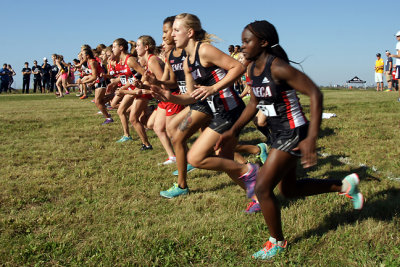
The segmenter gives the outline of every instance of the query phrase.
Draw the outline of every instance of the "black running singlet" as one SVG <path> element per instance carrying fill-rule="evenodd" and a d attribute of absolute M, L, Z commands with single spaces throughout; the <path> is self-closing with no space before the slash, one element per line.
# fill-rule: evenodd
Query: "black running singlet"
<path fill-rule="evenodd" d="M 201 65 L 199 53 L 198 53 L 201 42 L 198 42 L 196 49 L 195 58 L 194 62 L 192 64 L 187 56 L 187 61 L 189 69 L 194 80 L 196 84 L 201 85 L 207 86 L 211 86 L 215 84 L 224 78 L 227 72 L 223 69 L 217 66 L 205 67 Z M 220 90 L 215 94 L 211 96 L 207 97 L 207 101 L 213 113 L 220 113 L 226 111 L 230 111 L 234 109 L 239 106 L 243 105 L 242 99 L 238 96 L 236 92 L 232 87 L 228 87 Z"/>
<path fill-rule="evenodd" d="M 176 57 L 172 54 L 176 49 L 175 47 L 171 52 L 168 59 L 176 78 L 177 83 L 181 94 L 185 94 L 187 90 L 186 89 L 186 83 L 185 76 L 183 68 L 183 63 L 186 57 L 186 53 L 183 49 L 182 52 L 180 56 Z M 175 90 L 170 90 L 173 91 Z"/>
<path fill-rule="evenodd" d="M 281 130 L 294 129 L 307 123 L 308 121 L 304 114 L 295 90 L 286 83 L 278 84 L 273 81 L 271 73 L 271 65 L 276 56 L 269 56 L 264 69 L 260 76 L 254 76 L 254 70 L 255 64 L 252 65 L 250 71 L 251 87 L 254 94 L 259 101 L 258 107 L 267 117 L 267 125 L 272 130 Z"/>

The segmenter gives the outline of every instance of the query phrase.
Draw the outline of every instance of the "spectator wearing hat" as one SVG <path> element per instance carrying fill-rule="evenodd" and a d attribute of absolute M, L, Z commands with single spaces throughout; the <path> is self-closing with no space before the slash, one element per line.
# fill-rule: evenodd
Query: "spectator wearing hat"
<path fill-rule="evenodd" d="M 31 67 L 30 69 L 29 67 L 29 63 L 27 62 L 25 62 L 24 67 L 22 70 L 23 80 L 22 93 L 26 93 L 27 94 L 29 93 L 30 77 L 32 73 Z"/>
<path fill-rule="evenodd" d="M 396 58 L 395 63 L 396 73 L 395 77 L 398 81 L 400 78 L 400 32 L 399 30 L 396 34 L 397 43 L 396 46 L 396 50 L 397 54 L 390 54 L 390 56 Z M 400 102 L 400 89 L 399 91 L 399 95 L 398 102 Z"/>
<path fill-rule="evenodd" d="M 50 82 L 52 66 L 48 64 L 47 59 L 45 56 L 43 59 L 43 63 L 41 67 L 42 69 L 42 74 L 41 72 L 42 78 L 42 93 L 44 93 L 47 88 L 47 92 L 51 91 L 50 90 Z"/>
<path fill-rule="evenodd" d="M 38 65 L 36 60 L 34 60 L 34 66 L 32 68 L 32 73 L 34 74 L 33 79 L 34 84 L 33 91 L 35 94 L 37 89 L 38 88 L 40 92 L 41 88 L 41 75 L 42 69 L 41 71 L 41 66 Z"/>
<path fill-rule="evenodd" d="M 377 59 L 375 63 L 375 81 L 377 84 L 377 91 L 383 91 L 383 78 L 384 62 L 382 58 L 380 53 L 377 53 L 376 55 Z"/>
<path fill-rule="evenodd" d="M 392 90 L 392 75 L 393 61 L 391 55 L 390 57 L 390 53 L 387 49 L 386 51 L 386 54 L 387 58 L 385 66 L 385 75 L 388 85 L 388 90 Z"/>

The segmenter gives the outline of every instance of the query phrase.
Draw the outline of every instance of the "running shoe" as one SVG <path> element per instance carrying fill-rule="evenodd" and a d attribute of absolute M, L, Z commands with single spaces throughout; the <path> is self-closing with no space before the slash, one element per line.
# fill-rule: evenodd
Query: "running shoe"
<path fill-rule="evenodd" d="M 101 124 L 103 125 L 110 124 L 108 123 L 113 123 L 114 122 L 112 118 L 108 118 Z"/>
<path fill-rule="evenodd" d="M 90 101 L 92 102 L 90 103 L 95 103 L 95 99 L 94 99 Z"/>
<path fill-rule="evenodd" d="M 158 165 L 167 165 L 171 164 L 176 163 L 176 157 L 169 157 L 167 160 L 160 164 Z"/>
<path fill-rule="evenodd" d="M 152 145 L 147 146 L 144 144 L 142 144 L 142 146 L 140 150 L 142 151 L 147 150 L 152 150 L 153 149 Z"/>
<path fill-rule="evenodd" d="M 66 90 L 65 95 L 69 95 L 70 94 L 68 90 L 67 92 Z"/>
<path fill-rule="evenodd" d="M 76 96 L 79 97 L 83 96 L 83 94 L 81 93 L 77 93 Z"/>
<path fill-rule="evenodd" d="M 180 188 L 177 183 L 174 183 L 172 187 L 165 191 L 161 191 L 160 194 L 163 197 L 171 199 L 172 198 L 182 195 L 186 195 L 189 193 L 189 189 L 188 187 L 184 189 Z"/>
<path fill-rule="evenodd" d="M 256 145 L 260 148 L 260 152 L 257 156 L 260 160 L 263 165 L 267 159 L 268 155 L 267 149 L 267 145 L 264 143 L 260 143 Z"/>
<path fill-rule="evenodd" d="M 61 98 L 65 96 L 63 95 L 60 95 L 56 96 L 56 98 Z"/>
<path fill-rule="evenodd" d="M 87 99 L 89 97 L 87 95 L 83 95 L 79 98 L 82 99 Z"/>
<path fill-rule="evenodd" d="M 250 198 L 254 195 L 254 189 L 256 181 L 256 177 L 258 172 L 259 166 L 255 164 L 249 163 L 246 165 L 248 166 L 250 170 L 245 174 L 238 178 L 241 179 L 242 179 L 246 187 L 246 189 L 247 197 Z"/>
<path fill-rule="evenodd" d="M 357 174 L 353 173 L 345 177 L 342 181 L 342 182 L 350 184 L 347 190 L 347 191 L 342 193 L 342 194 L 351 199 L 354 209 L 359 210 L 363 209 L 364 200 L 363 196 L 359 191 L 358 186 L 359 182 L 359 178 Z"/>
<path fill-rule="evenodd" d="M 131 136 L 127 136 L 123 135 L 118 141 L 115 142 L 117 143 L 121 143 L 129 141 L 133 141 L 132 137 Z"/>
<path fill-rule="evenodd" d="M 284 241 L 283 245 L 278 245 L 276 239 L 270 237 L 268 241 L 264 244 L 264 248 L 257 252 L 252 255 L 252 258 L 260 260 L 267 260 L 272 258 L 278 254 L 284 252 L 284 251 L 287 247 L 287 241 Z"/>
<path fill-rule="evenodd" d="M 261 208 L 259 202 L 257 202 L 254 200 L 253 200 L 249 203 L 248 204 L 246 208 L 245 213 L 251 214 L 252 213 L 256 213 L 261 211 Z"/>
<path fill-rule="evenodd" d="M 196 169 L 196 168 L 191 165 L 192 164 L 187 164 L 187 173 L 188 173 Z M 178 170 L 175 170 L 173 173 L 173 175 L 178 176 Z"/>

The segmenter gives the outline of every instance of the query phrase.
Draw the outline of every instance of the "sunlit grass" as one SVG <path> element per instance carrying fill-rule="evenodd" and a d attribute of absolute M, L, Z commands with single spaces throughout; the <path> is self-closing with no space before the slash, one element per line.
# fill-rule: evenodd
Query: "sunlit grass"
<path fill-rule="evenodd" d="M 119 122 L 105 126 L 100 125 L 103 120 L 92 103 L 70 96 L 56 100 L 53 95 L 0 95 L 0 265 L 11 266 L 33 265 L 42 266 L 66 265 L 93 266 L 135 265 L 184 266 L 190 265 L 223 266 L 251 266 L 264 264 L 251 260 L 250 255 L 259 249 L 268 237 L 268 231 L 261 214 L 248 216 L 243 211 L 247 202 L 243 191 L 232 182 L 226 174 L 202 170 L 197 170 L 189 174 L 190 195 L 171 200 L 161 199 L 158 191 L 167 189 L 177 178 L 171 174 L 176 166 L 157 166 L 166 156 L 154 132 L 148 131 L 154 150 L 141 152 L 138 137 L 134 134 L 134 141 L 127 144 L 114 143 L 123 134 Z M 336 113 L 338 117 L 323 121 L 319 142 L 319 151 L 324 155 L 317 166 L 307 171 L 299 169 L 299 177 L 341 178 L 351 172 L 357 172 L 361 179 L 361 189 L 368 201 L 361 212 L 353 212 L 349 200 L 336 194 L 328 194 L 298 199 L 285 199 L 281 197 L 284 233 L 290 245 L 288 253 L 273 262 L 278 265 L 355 266 L 398 266 L 400 262 L 400 204 L 399 182 L 390 178 L 400 177 L 400 155 L 398 147 L 400 142 L 399 113 L 400 104 L 396 102 L 397 93 L 389 92 L 324 90 L 324 112 Z M 256 131 L 246 131 L 241 140 L 259 142 L 264 138 Z M 304 108 L 308 111 L 308 98 L 301 97 Z M 352 164 L 343 164 L 345 157 Z"/>

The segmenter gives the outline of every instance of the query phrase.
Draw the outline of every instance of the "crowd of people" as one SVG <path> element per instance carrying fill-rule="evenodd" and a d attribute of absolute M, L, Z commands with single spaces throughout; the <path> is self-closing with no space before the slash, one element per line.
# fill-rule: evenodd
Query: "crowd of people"
<path fill-rule="evenodd" d="M 56 94 L 60 96 L 61 86 L 64 86 L 65 94 L 69 94 L 68 87 L 75 87 L 75 71 L 71 63 L 64 63 L 62 55 L 53 54 L 52 57 L 53 65 L 49 64 L 47 58 L 43 58 L 43 62 L 42 65 L 38 65 L 37 61 L 34 59 L 32 68 L 29 67 L 29 63 L 27 62 L 24 63 L 24 67 L 21 72 L 23 77 L 22 94 L 29 94 L 30 87 L 31 75 L 33 75 L 33 93 L 37 92 L 44 93 L 56 92 Z"/>
<path fill-rule="evenodd" d="M 274 26 L 266 21 L 256 21 L 245 26 L 242 35 L 242 46 L 229 47 L 230 56 L 210 44 L 215 37 L 204 30 L 198 17 L 192 14 L 183 13 L 165 19 L 162 26 L 162 46 L 157 46 L 152 36 L 142 35 L 134 42 L 119 38 L 109 45 L 100 44 L 94 50 L 87 44 L 83 45 L 73 65 L 66 63 L 61 55 L 52 55 L 53 65 L 48 65 L 47 60 L 39 67 L 35 61 L 32 68 L 26 63 L 23 72 L 29 85 L 30 74 L 34 75 L 35 87 L 42 92 L 57 87 L 57 97 L 62 98 L 72 86 L 79 88 L 78 96 L 85 100 L 91 92 L 94 96 L 94 102 L 104 118 L 103 126 L 115 122 L 108 110 L 116 109 L 121 123 L 123 135 L 115 142 L 122 143 L 131 142 L 130 124 L 141 141 L 140 150 L 148 154 L 153 148 L 145 130 L 153 129 L 168 156 L 163 165 L 177 163 L 177 182 L 159 194 L 166 198 L 182 197 L 190 192 L 187 180 L 187 173 L 196 168 L 224 172 L 242 189 L 250 201 L 246 213 L 262 212 L 270 233 L 270 237 L 264 247 L 251 256 L 256 259 L 269 259 L 286 250 L 287 244 L 282 229 L 279 203 L 273 190 L 277 186 L 285 197 L 298 197 L 331 192 L 337 192 L 350 198 L 355 209 L 362 209 L 364 200 L 358 188 L 359 180 L 357 174 L 350 174 L 341 180 L 325 179 L 296 179 L 296 168 L 299 158 L 306 169 L 317 163 L 316 144 L 322 113 L 322 94 L 319 89 L 306 75 L 290 65 L 287 54 L 280 45 L 278 34 Z M 267 144 L 243 145 L 238 144 L 241 129 L 252 120 L 258 130 L 265 136 Z M 310 98 L 310 111 L 312 120 L 307 120 L 296 92 L 300 92 Z M 244 152 L 259 155 L 262 166 L 247 162 L 240 154 Z M 74 72 L 80 72 L 76 83 L 72 78 Z M 188 144 L 188 140 L 198 132 L 196 140 Z M 250 97 L 246 106 L 242 97 Z"/>
<path fill-rule="evenodd" d="M 385 51 L 386 57 L 386 62 L 384 62 L 382 58 L 380 53 L 377 53 L 376 56 L 377 58 L 375 62 L 375 81 L 377 86 L 375 91 L 384 91 L 383 75 L 385 76 L 387 84 L 387 91 L 398 91 L 399 95 L 398 102 L 400 102 L 400 92 L 399 88 L 400 70 L 400 30 L 395 35 L 397 41 L 396 48 L 396 54 L 393 54 L 388 50 Z M 396 60 L 393 63 L 393 58 Z"/>

